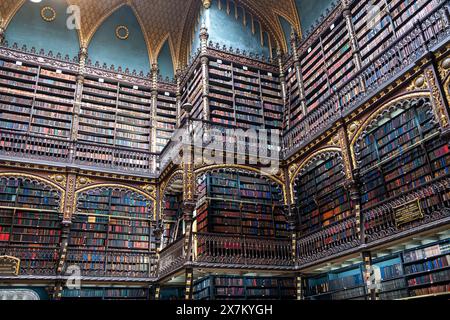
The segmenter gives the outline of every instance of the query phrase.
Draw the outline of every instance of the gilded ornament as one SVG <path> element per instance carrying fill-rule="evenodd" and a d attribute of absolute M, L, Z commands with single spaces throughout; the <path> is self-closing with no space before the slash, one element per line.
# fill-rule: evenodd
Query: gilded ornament
<path fill-rule="evenodd" d="M 121 40 L 125 40 L 128 39 L 129 35 L 129 30 L 126 26 L 122 25 L 117 27 L 115 31 L 116 37 Z"/>
<path fill-rule="evenodd" d="M 56 18 L 56 12 L 53 8 L 49 6 L 46 6 L 42 8 L 40 13 L 43 20 L 47 22 L 51 22 L 55 20 Z"/>
<path fill-rule="evenodd" d="M 92 180 L 86 177 L 78 177 L 76 185 L 76 189 L 78 189 L 92 183 Z"/>
<path fill-rule="evenodd" d="M 446 70 L 450 69 L 450 57 L 445 58 L 442 62 L 441 65 L 444 70 Z"/>
<path fill-rule="evenodd" d="M 61 174 L 53 174 L 55 175 L 50 175 L 49 178 L 53 181 L 59 185 L 63 187 L 65 187 L 66 183 L 66 176 Z"/>

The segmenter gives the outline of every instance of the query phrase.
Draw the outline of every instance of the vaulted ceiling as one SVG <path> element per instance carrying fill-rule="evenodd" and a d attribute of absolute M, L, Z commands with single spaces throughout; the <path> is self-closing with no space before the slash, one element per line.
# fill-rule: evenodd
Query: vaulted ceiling
<path fill-rule="evenodd" d="M 60 1 L 66 1 L 70 4 L 79 6 L 81 15 L 81 28 L 79 32 L 80 46 L 87 46 L 101 24 L 114 12 L 123 5 L 129 5 L 134 11 L 143 31 L 146 40 L 151 61 L 156 61 L 158 54 L 164 43 L 168 39 L 172 52 L 174 63 L 185 63 L 191 32 L 195 24 L 195 20 L 202 5 L 208 6 L 209 0 L 56 0 Z M 266 29 L 280 45 L 282 49 L 286 49 L 283 30 L 278 17 L 281 16 L 300 31 L 300 21 L 296 7 L 295 0 L 236 0 L 237 4 L 244 7 L 258 17 Z M 15 14 L 27 0 L 0 0 L 0 9 L 1 27 L 6 28 Z M 225 3 L 230 0 L 220 0 Z"/>

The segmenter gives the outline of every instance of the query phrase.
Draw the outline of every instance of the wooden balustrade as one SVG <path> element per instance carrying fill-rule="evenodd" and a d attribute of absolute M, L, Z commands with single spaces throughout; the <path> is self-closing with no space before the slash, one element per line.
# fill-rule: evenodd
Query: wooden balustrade
<path fill-rule="evenodd" d="M 355 248 L 360 245 L 360 237 L 357 231 L 357 222 L 355 217 L 349 217 L 339 222 L 326 227 L 321 230 L 299 238 L 297 242 L 297 255 L 298 263 L 301 265 L 312 262 L 331 255 L 342 252 L 348 249 Z"/>
<path fill-rule="evenodd" d="M 194 244 L 196 251 L 194 254 L 196 262 L 202 262 L 224 264 L 254 266 L 293 266 L 291 246 L 291 241 L 287 240 L 267 239 L 258 237 L 238 236 L 234 236 L 215 234 L 204 234 L 198 233 L 194 235 Z"/>
<path fill-rule="evenodd" d="M 164 276 L 175 270 L 180 267 L 183 266 L 186 261 L 186 254 L 184 246 L 184 238 L 182 238 L 177 241 L 171 244 L 162 250 L 159 255 L 158 276 Z"/>

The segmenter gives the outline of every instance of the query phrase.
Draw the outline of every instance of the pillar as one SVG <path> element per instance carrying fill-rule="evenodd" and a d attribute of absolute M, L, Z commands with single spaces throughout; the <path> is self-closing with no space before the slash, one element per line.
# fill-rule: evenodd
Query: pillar
<path fill-rule="evenodd" d="M 176 82 L 176 126 L 177 130 L 180 126 L 181 122 L 181 118 L 182 112 L 181 114 L 182 109 L 181 106 L 182 100 L 181 102 L 182 97 L 181 88 L 181 70 L 177 68 L 175 76 Z"/>
<path fill-rule="evenodd" d="M 76 81 L 77 81 L 76 86 L 74 105 L 72 127 L 71 140 L 74 144 L 77 140 L 79 123 L 79 117 L 82 101 L 82 95 L 84 80 L 86 62 L 88 55 L 87 47 L 81 47 L 79 54 L 79 69 Z M 75 151 L 71 148 L 70 156 L 72 159 Z"/>
<path fill-rule="evenodd" d="M 185 300 L 192 300 L 193 298 L 193 269 L 189 268 L 185 270 Z"/>
<path fill-rule="evenodd" d="M 369 298 L 369 300 L 379 300 L 379 289 L 377 288 L 377 284 L 375 278 L 374 270 L 372 266 L 372 257 L 370 252 L 366 251 L 364 251 L 363 253 L 362 251 L 363 267 L 363 279 L 366 285 Z"/>
<path fill-rule="evenodd" d="M 350 6 L 351 1 L 347 0 L 342 0 L 342 3 L 344 8 L 343 13 L 343 17 L 345 21 L 350 41 L 350 43 L 353 55 L 354 62 L 356 67 L 356 71 L 358 71 L 362 69 L 362 60 L 358 42 L 356 35 L 355 29 L 353 24 Z"/>
<path fill-rule="evenodd" d="M 202 86 L 203 91 L 202 95 L 203 99 L 203 110 L 202 115 L 203 113 L 202 119 L 207 121 L 210 119 L 209 102 L 209 59 L 207 55 L 207 44 L 209 37 L 208 30 L 205 25 L 202 25 L 200 32 L 200 42 L 201 54 L 200 56 L 202 72 Z"/>

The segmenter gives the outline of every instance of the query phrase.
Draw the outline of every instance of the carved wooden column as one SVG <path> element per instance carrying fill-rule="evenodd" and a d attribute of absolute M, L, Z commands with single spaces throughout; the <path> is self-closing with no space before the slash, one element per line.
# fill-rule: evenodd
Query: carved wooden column
<path fill-rule="evenodd" d="M 152 80 L 151 103 L 151 115 L 150 124 L 151 128 L 150 137 L 150 152 L 156 153 L 157 149 L 157 110 L 158 88 L 158 81 L 159 69 L 157 63 L 153 63 L 151 71 Z M 152 159 L 151 165 L 154 173 L 156 169 L 156 159 Z"/>
<path fill-rule="evenodd" d="M 76 87 L 74 103 L 72 123 L 71 140 L 73 144 L 71 146 L 69 156 L 69 160 L 72 164 L 72 161 L 75 156 L 75 152 L 74 145 L 77 141 L 78 137 L 79 123 L 79 118 L 82 101 L 82 96 L 84 80 L 86 61 L 88 56 L 88 52 L 86 47 L 81 47 L 79 54 L 79 67 L 78 74 L 76 80 Z"/>
<path fill-rule="evenodd" d="M 281 52 L 281 49 L 277 48 L 277 58 L 280 77 L 279 75 L 281 85 L 282 93 L 283 105 L 288 115 L 286 118 L 285 116 L 287 128 L 291 127 L 290 126 L 290 105 L 287 105 L 287 98 L 288 98 L 287 94 L 287 90 L 286 77 L 284 71 Z"/>
<path fill-rule="evenodd" d="M 203 99 L 203 120 L 210 120 L 209 97 L 209 59 L 207 55 L 207 42 L 209 38 L 208 29 L 203 24 L 200 30 L 200 40 L 201 56 L 202 78 L 202 83 L 203 91 L 202 95 Z"/>
<path fill-rule="evenodd" d="M 303 278 L 301 275 L 297 275 L 296 278 L 296 299 L 299 300 L 304 300 L 303 282 Z"/>
<path fill-rule="evenodd" d="M 59 260 L 57 270 L 57 275 L 63 275 L 66 268 L 66 259 L 68 248 L 70 229 L 72 222 L 72 218 L 75 211 L 75 198 L 76 182 L 77 176 L 75 172 L 69 172 L 65 178 L 65 194 L 63 212 L 63 219 L 61 227 L 61 240 L 60 245 Z M 54 299 L 61 299 L 64 282 L 62 280 L 56 282 L 54 293 Z M 56 179 L 60 178 L 57 175 Z"/>
<path fill-rule="evenodd" d="M 375 277 L 374 270 L 372 266 L 372 257 L 370 252 L 366 251 L 364 251 L 363 253 L 362 251 L 363 267 L 363 279 L 366 285 L 368 294 L 369 294 L 369 300 L 379 300 L 379 291 L 376 286 L 376 282 Z"/>
<path fill-rule="evenodd" d="M 439 123 L 441 131 L 441 135 L 446 139 L 450 138 L 450 122 L 448 103 L 444 97 L 445 93 L 444 88 L 441 82 L 436 69 L 433 63 L 432 63 L 425 68 L 424 72 L 426 80 L 430 89 L 432 105 L 435 116 Z"/>
<path fill-rule="evenodd" d="M 160 294 L 161 286 L 158 284 L 156 284 L 154 288 L 155 292 L 154 290 L 154 300 L 159 300 L 160 298 Z"/>
<path fill-rule="evenodd" d="M 305 90 L 302 76 L 302 72 L 301 68 L 300 59 L 297 48 L 298 46 L 298 36 L 294 29 L 292 29 L 291 34 L 291 46 L 293 50 L 294 66 L 297 80 L 299 88 L 299 92 L 300 104 L 303 115 L 306 115 L 307 112 L 305 94 Z"/>
<path fill-rule="evenodd" d="M 181 84 L 181 70 L 177 68 L 175 77 L 176 79 L 176 128 L 178 128 L 180 127 L 181 117 L 181 105 L 182 101 Z"/>
<path fill-rule="evenodd" d="M 362 59 L 356 34 L 352 19 L 351 11 L 350 6 L 350 0 L 342 0 L 342 3 L 344 8 L 343 13 L 343 17 L 345 21 L 352 51 L 354 61 L 356 69 L 356 71 L 358 71 L 362 69 Z"/>
<path fill-rule="evenodd" d="M 364 233 L 362 228 L 364 223 L 361 218 L 361 195 L 360 197 L 358 178 L 353 165 L 350 154 L 350 146 L 347 133 L 347 128 L 344 123 L 339 130 L 338 135 L 339 145 L 341 149 L 344 165 L 344 169 L 346 178 L 345 187 L 349 191 L 351 209 L 356 220 L 356 224 L 357 232 L 361 241 L 361 243 L 365 243 L 365 238 Z"/>

